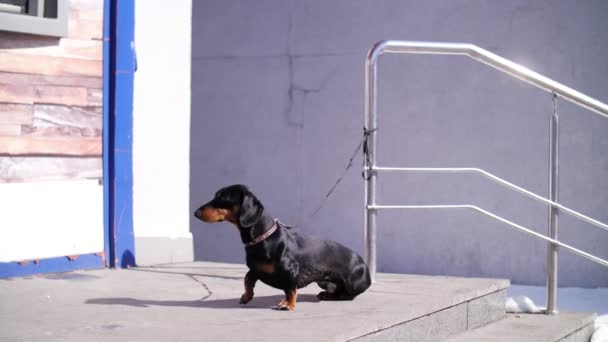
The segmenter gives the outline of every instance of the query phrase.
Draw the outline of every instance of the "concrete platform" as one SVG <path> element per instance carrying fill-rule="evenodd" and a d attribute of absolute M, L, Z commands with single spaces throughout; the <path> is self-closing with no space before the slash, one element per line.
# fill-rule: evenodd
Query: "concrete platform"
<path fill-rule="evenodd" d="M 504 319 L 486 326 L 460 334 L 447 340 L 449 342 L 471 342 L 476 341 L 499 342 L 515 341 L 522 342 L 576 342 L 589 341 L 594 331 L 594 324 L 595 314 L 583 313 L 561 313 L 556 316 L 551 316 L 539 314 L 510 314 Z"/>
<path fill-rule="evenodd" d="M 504 316 L 505 289 L 510 285 L 507 280 L 475 279 L 386 274 L 379 274 L 377 282 L 365 293 L 351 302 L 319 302 L 315 295 L 321 290 L 314 284 L 300 291 L 297 309 L 294 313 L 270 310 L 283 297 L 280 291 L 258 282 L 255 299 L 245 306 L 239 305 L 245 267 L 240 265 L 212 263 L 188 263 L 183 264 L 121 270 L 97 270 L 5 280 L 0 280 L 0 341 L 252 341 L 346 341 L 356 339 L 364 341 L 379 340 L 418 341 L 441 339 L 488 323 Z"/>

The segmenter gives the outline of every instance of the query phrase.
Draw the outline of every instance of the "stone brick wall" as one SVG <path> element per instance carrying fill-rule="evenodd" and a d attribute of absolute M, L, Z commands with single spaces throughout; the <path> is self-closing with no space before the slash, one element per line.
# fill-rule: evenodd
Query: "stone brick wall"
<path fill-rule="evenodd" d="M 74 0 L 69 2 L 69 32 L 67 37 L 59 38 L 0 31 L 0 182 L 9 182 L 48 179 L 61 179 L 91 177 L 101 177 L 102 169 L 101 155 L 102 149 L 102 63 L 103 0 Z"/>

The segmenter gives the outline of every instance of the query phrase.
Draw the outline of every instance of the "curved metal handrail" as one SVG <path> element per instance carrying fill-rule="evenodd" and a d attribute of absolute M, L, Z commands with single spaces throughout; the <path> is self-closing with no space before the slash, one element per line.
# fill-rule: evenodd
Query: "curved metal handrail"
<path fill-rule="evenodd" d="M 608 118 L 608 105 L 562 84 L 548 78 L 520 65 L 472 44 L 464 43 L 425 42 L 413 41 L 406 41 L 384 40 L 375 44 L 369 52 L 367 60 L 368 64 L 375 64 L 378 57 L 386 52 L 399 53 L 411 53 L 461 55 L 465 55 L 544 90 L 555 94 L 571 102 L 581 106 L 603 117 Z"/>
<path fill-rule="evenodd" d="M 383 171 L 394 171 L 417 172 L 430 172 L 441 173 L 462 172 L 477 173 L 498 184 L 516 191 L 526 196 L 539 202 L 553 206 L 561 211 L 607 231 L 608 231 L 608 224 L 606 224 L 560 204 L 545 198 L 533 192 L 505 180 L 497 176 L 482 169 L 476 168 L 424 168 L 402 167 L 386 167 L 376 166 L 371 168 L 372 170 Z"/>
<path fill-rule="evenodd" d="M 366 189 L 365 250 L 365 256 L 373 281 L 376 271 L 376 210 L 387 206 L 376 206 L 376 197 L 377 171 L 381 170 L 376 165 L 376 159 L 378 132 L 377 103 L 377 60 L 383 53 L 390 52 L 395 53 L 464 55 L 553 94 L 554 109 L 551 116 L 549 142 L 549 200 L 480 169 L 468 168 L 459 171 L 477 172 L 502 185 L 511 188 L 532 198 L 550 205 L 549 222 L 550 237 L 543 236 L 543 239 L 550 242 L 548 249 L 547 313 L 557 313 L 556 305 L 557 271 L 557 246 L 566 247 L 557 240 L 557 208 L 585 221 L 607 230 L 607 225 L 557 203 L 558 149 L 558 118 L 555 99 L 560 97 L 608 119 L 608 105 L 513 62 L 474 45 L 465 43 L 448 43 L 384 40 L 375 44 L 367 55 L 365 73 L 365 127 L 370 134 L 367 138 L 369 158 L 365 160 L 364 170 L 370 171 L 366 180 Z M 522 227 L 475 206 L 450 206 L 470 208 L 518 228 Z M 441 169 L 427 169 L 427 171 L 437 171 Z M 447 172 L 448 169 L 442 169 L 438 172 Z M 413 206 L 400 206 L 404 208 L 413 208 Z M 590 254 L 577 250 L 582 253 L 592 256 Z"/>
<path fill-rule="evenodd" d="M 371 210 L 386 209 L 472 209 L 489 217 L 506 224 L 539 239 L 544 240 L 564 248 L 575 254 L 579 255 L 604 266 L 608 266 L 608 261 L 585 252 L 574 247 L 536 232 L 530 229 L 499 216 L 492 213 L 477 206 L 468 204 L 462 205 L 370 205 L 366 208 Z"/>

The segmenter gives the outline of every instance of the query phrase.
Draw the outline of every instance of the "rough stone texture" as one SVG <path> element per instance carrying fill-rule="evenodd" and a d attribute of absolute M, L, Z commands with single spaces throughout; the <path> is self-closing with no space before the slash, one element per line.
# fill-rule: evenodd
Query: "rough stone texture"
<path fill-rule="evenodd" d="M 103 83 L 101 78 L 97 77 L 80 77 L 58 76 L 39 75 L 14 73 L 4 72 L 0 72 L 0 77 L 6 84 L 21 85 L 59 85 L 72 86 L 101 89 Z"/>
<path fill-rule="evenodd" d="M 586 325 L 580 329 L 565 337 L 557 341 L 560 342 L 586 342 L 590 341 L 591 336 L 592 337 L 595 330 L 594 325 L 593 323 Z"/>
<path fill-rule="evenodd" d="M 450 336 L 466 331 L 467 321 L 467 307 L 468 303 L 463 303 L 429 315 L 385 329 L 381 331 L 355 339 L 354 341 L 361 342 L 384 341 L 417 342 L 434 341 L 438 341 Z"/>
<path fill-rule="evenodd" d="M 505 317 L 505 302 L 506 290 L 500 290 L 445 309 L 383 330 L 357 339 L 357 341 L 410 341 L 414 342 L 431 341 L 439 341 L 451 336 L 485 325 L 490 324 Z"/>
<path fill-rule="evenodd" d="M 51 38 L 47 44 L 41 44 L 40 39 L 36 45 L 36 40 L 25 34 L 20 34 L 4 32 L 0 32 L 0 49 L 9 49 L 14 53 L 63 57 L 78 58 L 93 60 L 102 60 L 103 45 L 101 40 L 85 40 L 63 39 L 59 40 L 59 44 L 55 44 Z"/>
<path fill-rule="evenodd" d="M 496 321 L 505 317 L 505 311 L 506 291 L 499 291 L 492 294 L 487 295 L 473 300 L 468 303 L 467 330 L 474 329 L 492 322 Z"/>
<path fill-rule="evenodd" d="M 192 80 L 191 210 L 210 198 L 220 186 L 236 183 L 249 184 L 270 211 L 284 222 L 301 226 L 306 233 L 335 240 L 362 252 L 364 189 L 360 174 L 360 154 L 354 161 L 354 166 L 315 218 L 309 217 L 341 174 L 361 138 L 364 113 L 364 67 L 366 52 L 377 40 L 388 39 L 470 42 L 608 103 L 608 46 L 606 42 L 608 2 L 599 0 L 581 2 L 528 0 L 496 1 L 311 0 L 299 1 L 272 0 L 255 2 L 229 1 L 193 1 Z M 550 95 L 464 57 L 449 56 L 383 55 L 379 67 L 379 160 L 380 165 L 435 167 L 479 167 L 544 196 L 547 192 L 548 121 L 553 105 Z M 468 210 L 382 212 L 378 218 L 378 267 L 383 272 L 415 273 L 508 278 L 517 284 L 545 284 L 546 244 Z M 556 107 L 561 114 L 560 201 L 597 219 L 608 223 L 608 156 L 608 120 L 559 100 Z M 381 174 L 379 181 L 379 204 L 474 204 L 545 234 L 548 208 L 472 174 Z M 196 260 L 243 262 L 243 252 L 233 229 L 227 225 L 209 228 L 192 218 Z M 560 255 L 560 286 L 607 287 L 608 274 L 603 267 L 562 251 Z M 560 214 L 560 239 L 607 259 L 608 234 Z"/>
<path fill-rule="evenodd" d="M 96 77 L 101 77 L 103 72 L 103 67 L 101 61 L 97 60 L 92 60 L 62 57 L 44 56 L 39 56 L 27 54 L 20 54 L 5 52 L 8 50 L 0 50 L 0 70 L 21 73 L 33 73 L 54 76 L 73 76 Z"/>
<path fill-rule="evenodd" d="M 34 88 L 29 86 L 24 86 L 8 84 L 0 84 L 0 102 L 5 102 L 7 106 L 10 103 L 33 104 L 34 92 Z"/>
<path fill-rule="evenodd" d="M 0 182 L 25 181 L 45 179 L 67 179 L 91 175 L 89 160 L 67 161 L 62 156 L 101 156 L 102 97 L 103 45 L 101 38 L 103 30 L 103 1 L 80 0 L 69 2 L 69 28 L 67 37 L 60 38 L 9 32 L 0 32 L 0 155 L 3 155 L 0 167 Z M 29 161 L 20 160 L 16 163 L 6 155 L 17 156 L 34 156 Z M 38 156 L 58 156 L 57 161 Z M 101 175 L 101 163 L 96 164 L 100 167 L 93 173 Z M 37 169 L 26 169 L 35 165 Z"/>
<path fill-rule="evenodd" d="M 67 157 L 12 157 L 0 156 L 0 183 L 5 182 L 18 182 L 38 180 L 68 179 L 85 178 L 102 178 L 102 159 L 99 157 L 79 158 Z"/>
<path fill-rule="evenodd" d="M 85 106 L 89 105 L 88 98 L 88 92 L 86 88 L 65 86 L 35 86 L 35 97 L 32 102 L 55 104 L 62 104 L 70 106 Z"/>
<path fill-rule="evenodd" d="M 539 314 L 509 314 L 506 319 L 494 323 L 462 334 L 449 339 L 448 342 L 467 342 L 471 341 L 504 342 L 510 341 L 527 342 L 588 342 L 593 332 L 593 321 L 595 318 L 595 314 L 583 313 L 561 313 L 555 316 Z"/>
<path fill-rule="evenodd" d="M 0 103 L 0 124 L 6 125 L 17 124 L 19 125 L 24 124 L 24 125 L 32 123 L 33 113 L 33 108 L 31 105 L 27 105 L 10 103 Z"/>
<path fill-rule="evenodd" d="M 0 124 L 0 136 L 16 136 L 21 135 L 22 129 L 21 125 L 10 125 Z"/>
<path fill-rule="evenodd" d="M 470 310 L 492 302 L 489 298 L 505 290 L 509 282 L 500 280 L 379 274 L 378 281 L 364 294 L 350 302 L 318 302 L 315 295 L 320 291 L 314 284 L 299 291 L 298 306 L 295 312 L 280 312 L 269 309 L 282 298 L 281 292 L 258 282 L 254 299 L 245 306 L 237 304 L 243 289 L 243 279 L 246 269 L 243 265 L 215 263 L 185 263 L 125 270 L 100 270 L 0 280 L 0 341 L 22 341 L 162 341 L 167 340 L 196 341 L 345 341 L 363 337 L 360 341 L 421 341 L 444 340 L 449 335 L 466 329 Z M 506 341 L 534 342 L 556 341 L 579 342 L 589 338 L 595 315 L 563 313 L 557 316 L 535 315 L 515 315 L 453 337 L 450 342 L 473 341 L 501 342 Z"/>
<path fill-rule="evenodd" d="M 33 127 L 37 128 L 48 127 L 66 127 L 85 128 L 97 130 L 101 131 L 102 125 L 101 114 L 94 108 L 88 108 L 72 107 L 52 105 L 34 105 L 34 116 Z"/>
<path fill-rule="evenodd" d="M 19 137 L 0 137 L 0 155 L 19 156 L 48 156 L 52 155 L 61 156 L 73 156 L 77 157 L 98 156 L 102 156 L 102 143 L 99 137 L 92 138 L 84 137 L 78 137 L 74 138 L 66 137 L 33 137 L 21 136 Z"/>
<path fill-rule="evenodd" d="M 90 106 L 94 106 L 101 107 L 103 104 L 103 91 L 100 89 L 88 89 L 87 94 L 87 105 Z"/>
<path fill-rule="evenodd" d="M 187 263 L 163 266 L 134 268 L 130 270 L 103 270 L 39 276 L 22 279 L 0 280 L 0 340 L 55 341 L 156 341 L 169 340 L 194 341 L 345 341 L 400 325 L 405 322 L 414 322 L 412 327 L 421 331 L 406 333 L 414 338 L 431 334 L 436 336 L 466 327 L 466 301 L 505 289 L 509 283 L 502 280 L 379 274 L 377 282 L 366 292 L 352 301 L 338 302 L 319 302 L 315 295 L 321 290 L 313 284 L 299 291 L 297 310 L 293 312 L 282 312 L 269 309 L 283 298 L 282 291 L 258 283 L 255 288 L 255 298 L 245 306 L 239 305 L 238 300 L 243 291 L 243 278 L 247 270 L 243 265 L 212 263 Z"/>

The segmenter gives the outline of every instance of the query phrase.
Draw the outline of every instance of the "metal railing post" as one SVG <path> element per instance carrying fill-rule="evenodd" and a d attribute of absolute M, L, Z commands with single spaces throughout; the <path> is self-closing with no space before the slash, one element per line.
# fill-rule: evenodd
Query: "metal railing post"
<path fill-rule="evenodd" d="M 549 144 L 549 201 L 558 202 L 559 148 L 559 120 L 556 108 L 557 95 L 553 94 L 553 111 L 550 117 Z M 547 314 L 558 314 L 557 303 L 558 273 L 558 246 L 553 243 L 548 243 L 547 270 Z M 548 219 L 548 236 L 552 239 L 557 240 L 558 230 L 558 209 L 554 206 L 549 206 Z"/>
<path fill-rule="evenodd" d="M 377 172 L 373 169 L 376 165 L 377 137 L 377 68 L 376 62 L 378 55 L 376 54 L 379 50 L 377 44 L 369 52 L 366 60 L 365 81 L 365 127 L 370 135 L 368 139 L 368 146 L 369 158 L 364 166 L 364 174 L 366 174 L 365 187 L 366 206 L 365 207 L 366 214 L 364 231 L 364 257 L 369 269 L 372 281 L 375 281 L 377 261 L 376 256 L 376 219 L 377 211 L 369 207 L 376 205 L 376 190 Z"/>
<path fill-rule="evenodd" d="M 557 266 L 558 246 L 607 267 L 608 261 L 602 259 L 563 243 L 557 240 L 557 223 L 559 211 L 569 214 L 608 231 L 608 225 L 557 203 L 558 191 L 558 161 L 559 157 L 558 116 L 556 108 L 557 96 L 608 119 L 608 105 L 552 80 L 520 65 L 471 44 L 383 40 L 376 43 L 367 55 L 365 74 L 365 124 L 369 154 L 364 162 L 365 186 L 364 257 L 374 281 L 376 273 L 376 212 L 381 209 L 423 209 L 470 208 L 538 238 L 548 242 L 547 271 L 547 314 L 557 314 Z M 465 55 L 500 71 L 553 94 L 553 110 L 550 121 L 549 200 L 480 169 L 470 168 L 407 168 L 381 167 L 376 164 L 378 113 L 377 108 L 377 59 L 384 53 L 396 53 Z M 549 237 L 543 235 L 495 215 L 476 206 L 470 205 L 445 205 L 389 206 L 376 204 L 376 184 L 379 171 L 421 171 L 444 172 L 475 172 L 480 173 L 491 180 L 550 206 L 548 215 Z"/>

